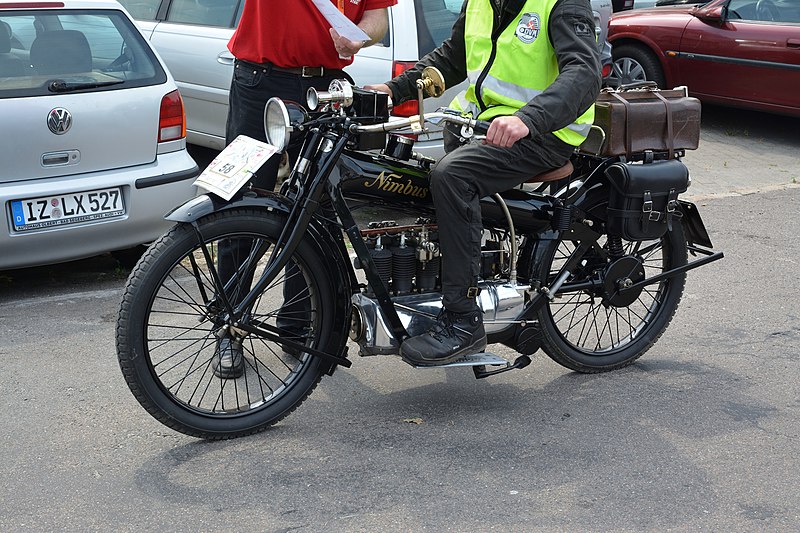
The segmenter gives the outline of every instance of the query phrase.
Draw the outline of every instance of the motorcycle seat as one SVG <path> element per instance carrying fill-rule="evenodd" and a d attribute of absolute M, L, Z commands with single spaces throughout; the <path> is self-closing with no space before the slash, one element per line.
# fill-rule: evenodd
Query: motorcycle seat
<path fill-rule="evenodd" d="M 526 183 L 539 183 L 559 180 L 570 176 L 574 170 L 573 164 L 568 160 L 563 166 L 539 174 L 527 180 Z"/>

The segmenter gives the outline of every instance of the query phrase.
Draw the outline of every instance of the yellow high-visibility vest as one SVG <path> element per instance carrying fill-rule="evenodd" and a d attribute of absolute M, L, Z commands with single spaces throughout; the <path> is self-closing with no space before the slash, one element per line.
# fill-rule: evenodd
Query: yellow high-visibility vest
<path fill-rule="evenodd" d="M 500 115 L 511 115 L 551 85 L 559 73 L 556 55 L 548 37 L 548 22 L 551 11 L 557 0 L 528 0 L 514 22 L 505 27 L 494 44 L 491 38 L 494 14 L 491 4 L 492 0 L 469 0 L 466 10 L 465 31 L 466 63 L 469 87 L 455 98 L 449 106 L 483 120 L 489 120 Z M 552 133 L 569 145 L 578 146 L 586 139 L 594 119 L 594 104 L 573 123 Z"/>

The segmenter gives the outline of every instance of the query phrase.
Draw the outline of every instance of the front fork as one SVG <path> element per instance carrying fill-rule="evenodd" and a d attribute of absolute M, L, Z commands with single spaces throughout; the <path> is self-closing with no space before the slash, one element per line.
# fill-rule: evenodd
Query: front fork
<path fill-rule="evenodd" d="M 290 348 L 323 358 L 346 367 L 351 366 L 350 360 L 309 347 L 281 336 L 282 330 L 263 322 L 252 322 L 247 315 L 259 296 L 282 272 L 289 262 L 294 251 L 303 239 L 314 216 L 318 211 L 321 199 L 326 190 L 325 185 L 347 140 L 346 136 L 337 137 L 335 141 L 317 132 L 312 132 L 307 140 L 300 158 L 289 181 L 295 187 L 289 191 L 289 198 L 295 200 L 281 234 L 273 245 L 263 273 L 239 304 L 234 305 L 228 297 L 236 279 L 241 279 L 249 269 L 255 269 L 254 260 L 266 253 L 271 245 L 265 242 L 257 249 L 252 251 L 243 264 L 239 266 L 235 276 L 225 283 L 220 278 L 212 256 L 196 220 L 191 223 L 211 273 L 217 300 L 225 312 L 224 324 L 219 325 L 239 336 L 253 334 Z M 309 172 L 315 170 L 310 162 L 318 156 L 316 171 L 312 176 Z"/>

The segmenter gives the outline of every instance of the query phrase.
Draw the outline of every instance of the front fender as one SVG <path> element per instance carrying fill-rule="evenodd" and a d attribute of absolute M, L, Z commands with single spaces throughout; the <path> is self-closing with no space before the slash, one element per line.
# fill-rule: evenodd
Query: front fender
<path fill-rule="evenodd" d="M 234 201 L 224 201 L 214 196 L 207 194 L 200 195 L 175 208 L 163 217 L 167 220 L 179 223 L 191 223 L 212 213 L 240 207 L 259 207 L 271 210 L 275 209 L 288 214 L 291 209 L 291 203 L 285 196 L 266 190 L 259 195 L 247 194 Z"/>

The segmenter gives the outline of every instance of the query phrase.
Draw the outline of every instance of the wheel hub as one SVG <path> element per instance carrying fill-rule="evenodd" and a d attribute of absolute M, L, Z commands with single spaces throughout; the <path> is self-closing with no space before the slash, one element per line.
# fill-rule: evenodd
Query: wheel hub
<path fill-rule="evenodd" d="M 645 278 L 645 274 L 643 264 L 640 258 L 632 256 L 626 256 L 616 261 L 610 265 L 606 271 L 603 286 L 604 291 L 603 298 L 604 305 L 618 307 L 626 307 L 636 301 L 644 288 L 640 288 L 633 290 L 621 291 L 641 281 Z"/>

